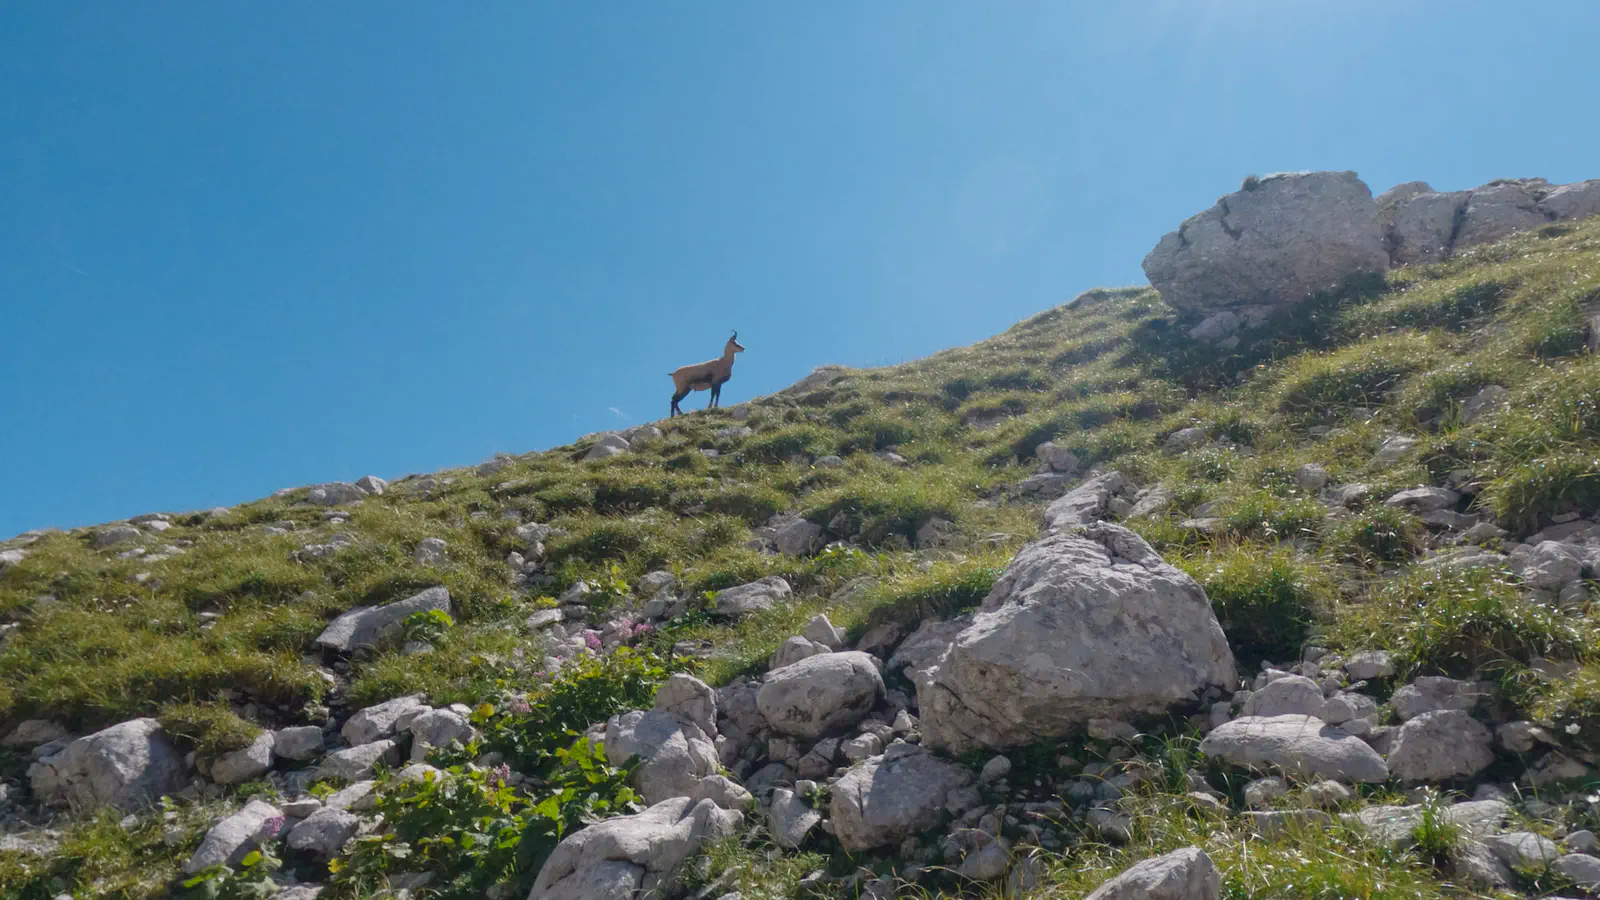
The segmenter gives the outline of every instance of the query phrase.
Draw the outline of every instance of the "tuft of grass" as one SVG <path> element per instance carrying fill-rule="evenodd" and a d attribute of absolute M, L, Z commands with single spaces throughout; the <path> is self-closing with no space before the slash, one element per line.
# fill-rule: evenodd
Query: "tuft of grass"
<path fill-rule="evenodd" d="M 1320 567 L 1287 551 L 1241 546 L 1214 550 L 1203 555 L 1180 560 L 1179 565 L 1204 587 L 1236 658 L 1247 667 L 1255 667 L 1266 661 L 1293 661 L 1299 659 L 1301 650 L 1321 621 L 1331 614 L 1333 590 Z"/>
<path fill-rule="evenodd" d="M 1351 407 L 1379 405 L 1413 373 L 1428 368 L 1439 352 L 1425 337 L 1407 332 L 1400 332 L 1350 345 L 1328 353 L 1297 358 L 1287 364 L 1276 392 L 1279 409 L 1298 420 L 1313 422 L 1340 415 Z"/>
<path fill-rule="evenodd" d="M 158 717 L 164 733 L 184 748 L 196 750 L 202 757 L 213 758 L 221 754 L 246 747 L 263 731 L 261 727 L 238 716 L 225 701 L 171 703 L 163 708 Z"/>
<path fill-rule="evenodd" d="M 1366 508 L 1337 524 L 1327 542 L 1348 558 L 1365 563 L 1398 563 L 1414 558 L 1422 549 L 1425 529 L 1416 516 L 1402 510 L 1380 505 Z"/>

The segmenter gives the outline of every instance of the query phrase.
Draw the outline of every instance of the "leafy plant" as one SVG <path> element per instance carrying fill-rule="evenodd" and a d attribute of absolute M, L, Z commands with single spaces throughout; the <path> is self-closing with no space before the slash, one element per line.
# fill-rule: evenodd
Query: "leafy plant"
<path fill-rule="evenodd" d="M 179 897 L 189 900 L 255 900 L 272 896 L 280 890 L 279 886 L 272 878 L 272 873 L 281 867 L 281 862 L 273 855 L 270 840 L 257 849 L 253 850 L 242 859 L 237 870 L 222 864 L 212 865 L 180 883 Z M 277 828 L 283 827 L 280 817 Z M 276 830 L 271 830 L 271 836 L 276 836 Z"/>
<path fill-rule="evenodd" d="M 403 634 L 406 641 L 417 641 L 432 644 L 440 644 L 454 626 L 454 619 L 444 610 L 435 609 L 411 614 L 403 622 Z"/>

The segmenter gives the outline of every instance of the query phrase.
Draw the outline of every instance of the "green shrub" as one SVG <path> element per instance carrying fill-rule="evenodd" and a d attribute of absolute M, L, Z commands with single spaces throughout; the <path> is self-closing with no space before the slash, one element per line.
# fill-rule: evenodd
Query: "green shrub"
<path fill-rule="evenodd" d="M 1534 459 L 1508 466 L 1488 482 L 1480 500 L 1494 513 L 1496 519 L 1509 527 L 1528 532 L 1538 530 L 1550 516 L 1567 512 L 1600 509 L 1600 454 L 1569 452 Z"/>
<path fill-rule="evenodd" d="M 1319 621 L 1332 608 L 1327 599 L 1331 594 L 1325 579 L 1316 569 L 1287 552 L 1247 548 L 1214 551 L 1196 559 L 1181 561 L 1180 566 L 1199 582 L 1206 591 L 1236 657 L 1246 666 L 1255 667 L 1266 661 L 1294 662 Z"/>
<path fill-rule="evenodd" d="M 1301 357 L 1288 364 L 1277 391 L 1279 405 L 1282 410 L 1303 420 L 1319 420 L 1353 406 L 1377 406 L 1412 373 L 1425 368 L 1433 358 L 1433 348 L 1423 339 L 1411 334 L 1401 333 L 1355 344 L 1326 354 Z"/>
<path fill-rule="evenodd" d="M 1227 530 L 1240 538 L 1253 539 L 1284 540 L 1299 537 L 1315 536 L 1326 517 L 1326 510 L 1320 503 L 1307 499 L 1286 499 L 1264 491 L 1254 491 L 1234 500 L 1223 520 Z"/>

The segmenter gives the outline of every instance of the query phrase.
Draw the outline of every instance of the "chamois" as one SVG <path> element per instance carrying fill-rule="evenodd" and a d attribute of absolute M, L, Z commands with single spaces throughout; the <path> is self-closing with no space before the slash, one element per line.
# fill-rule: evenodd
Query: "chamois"
<path fill-rule="evenodd" d="M 669 373 L 675 385 L 675 392 L 671 399 L 671 418 L 683 413 L 678 403 L 692 391 L 711 390 L 707 409 L 719 406 L 721 386 L 730 379 L 736 354 L 746 349 L 737 342 L 736 329 L 727 342 L 720 358 L 681 367 Z"/>

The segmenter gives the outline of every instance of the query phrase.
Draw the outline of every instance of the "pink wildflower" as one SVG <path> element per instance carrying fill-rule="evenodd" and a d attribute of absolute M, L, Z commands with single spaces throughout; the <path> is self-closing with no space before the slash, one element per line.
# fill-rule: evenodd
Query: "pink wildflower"
<path fill-rule="evenodd" d="M 531 705 L 525 697 L 518 696 L 512 698 L 507 705 L 512 714 L 525 715 L 531 711 Z"/>
<path fill-rule="evenodd" d="M 261 827 L 262 833 L 267 839 L 273 839 L 282 831 L 286 823 L 285 817 L 281 816 L 276 816 L 264 820 Z"/>
<path fill-rule="evenodd" d="M 600 651 L 602 648 L 602 642 L 599 634 L 593 630 L 585 631 L 585 639 L 587 647 L 593 651 Z"/>

